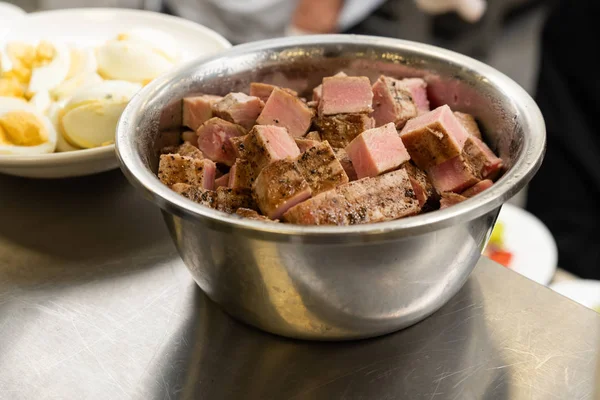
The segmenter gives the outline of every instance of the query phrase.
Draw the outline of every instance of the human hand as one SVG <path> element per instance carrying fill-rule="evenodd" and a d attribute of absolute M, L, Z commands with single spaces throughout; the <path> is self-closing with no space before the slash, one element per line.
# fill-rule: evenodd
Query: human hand
<path fill-rule="evenodd" d="M 482 17 L 485 12 L 487 4 L 486 0 L 415 0 L 416 4 L 421 10 L 430 14 L 440 14 L 452 11 L 456 12 L 465 20 L 472 23 L 476 22 Z"/>

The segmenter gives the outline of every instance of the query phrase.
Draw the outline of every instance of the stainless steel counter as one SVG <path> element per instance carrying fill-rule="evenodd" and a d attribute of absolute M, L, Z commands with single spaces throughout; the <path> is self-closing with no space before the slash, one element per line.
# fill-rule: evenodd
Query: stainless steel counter
<path fill-rule="evenodd" d="M 291 341 L 263 333 L 233 321 L 203 295 L 193 282 L 170 241 L 158 210 L 135 193 L 118 171 L 86 178 L 60 181 L 36 181 L 0 176 L 0 399 L 446 399 L 594 399 L 600 364 L 600 316 L 483 258 L 465 287 L 450 303 L 424 322 L 398 333 L 373 340 L 342 343 L 315 343 Z"/>

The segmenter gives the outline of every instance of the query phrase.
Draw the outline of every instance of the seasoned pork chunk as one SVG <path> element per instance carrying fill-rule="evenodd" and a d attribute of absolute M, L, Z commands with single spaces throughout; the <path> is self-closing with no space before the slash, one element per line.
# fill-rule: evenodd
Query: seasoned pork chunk
<path fill-rule="evenodd" d="M 368 114 L 339 114 L 341 115 L 326 116 L 320 117 L 314 121 L 315 125 L 320 131 L 322 140 L 327 140 L 333 148 L 344 148 L 356 137 L 366 130 L 374 127 L 374 121 Z"/>
<path fill-rule="evenodd" d="M 337 186 L 349 182 L 349 180 L 339 160 L 337 159 L 333 150 L 327 141 L 323 141 L 312 147 L 298 157 L 296 161 L 298 168 L 311 189 L 313 196 L 325 191 L 333 189 Z"/>
<path fill-rule="evenodd" d="M 168 186 L 171 186 L 177 183 L 183 183 L 198 186 L 207 189 L 212 189 L 214 185 L 216 166 L 212 161 L 206 159 L 200 160 L 177 154 L 164 154 L 160 156 L 158 176 L 162 183 Z"/>
<path fill-rule="evenodd" d="M 245 135 L 246 131 L 240 126 L 217 117 L 214 117 L 204 123 L 197 131 L 198 137 L 198 146 L 205 156 L 215 162 L 219 162 L 231 166 L 235 160 L 236 154 L 230 140 L 232 138 Z"/>
<path fill-rule="evenodd" d="M 253 184 L 253 190 L 255 199 L 259 207 L 263 214 L 272 219 L 277 219 L 291 207 L 307 199 L 311 196 L 311 190 L 309 185 L 304 178 L 294 160 L 288 159 L 282 159 L 273 162 L 263 168 Z"/>
<path fill-rule="evenodd" d="M 412 98 L 410 90 L 399 80 L 381 75 L 372 87 L 373 93 L 373 116 L 376 126 L 381 126 L 390 123 L 394 123 L 397 128 L 401 129 L 409 119 L 416 117 L 419 113 L 416 105 Z"/>
<path fill-rule="evenodd" d="M 365 178 L 342 185 L 334 189 L 320 194 L 288 210 L 283 217 L 285 221 L 298 224 L 309 225 L 348 225 L 380 222 L 417 214 L 420 210 L 419 206 L 406 171 L 402 169 L 372 178 Z"/>
<path fill-rule="evenodd" d="M 202 96 L 189 97 L 183 98 L 182 113 L 182 121 L 183 125 L 189 128 L 193 131 L 195 131 L 206 121 L 213 117 L 213 113 L 212 109 L 213 105 L 222 100 L 222 96 L 206 95 L 200 95 Z"/>
<path fill-rule="evenodd" d="M 288 133 L 294 137 L 300 137 L 304 136 L 310 127 L 313 114 L 310 108 L 297 97 L 279 88 L 275 88 L 266 103 L 256 122 L 261 125 L 273 125 L 283 127 L 287 129 Z"/>
<path fill-rule="evenodd" d="M 262 111 L 265 103 L 257 97 L 247 95 L 243 93 L 230 93 L 213 106 L 213 114 L 228 121 L 239 125 L 249 131 L 256 122 L 256 120 Z"/>

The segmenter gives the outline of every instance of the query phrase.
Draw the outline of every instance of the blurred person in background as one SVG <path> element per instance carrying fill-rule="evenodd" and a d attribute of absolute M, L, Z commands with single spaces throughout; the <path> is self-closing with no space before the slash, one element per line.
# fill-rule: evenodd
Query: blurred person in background
<path fill-rule="evenodd" d="M 541 44 L 541 59 L 536 98 L 545 119 L 547 131 L 547 152 L 540 170 L 529 186 L 527 208 L 546 224 L 556 239 L 559 251 L 559 266 L 583 278 L 590 279 L 600 279 L 600 144 L 600 127 L 594 119 L 600 116 L 600 80 L 593 60 L 600 28 L 597 19 L 600 15 L 600 0 L 561 0 L 553 9 L 543 30 Z"/>
<path fill-rule="evenodd" d="M 364 22 L 371 17 L 393 20 L 393 11 L 396 4 L 403 1 L 415 1 L 421 10 L 434 14 L 456 11 L 465 19 L 473 22 L 479 19 L 485 10 L 485 0 L 278 0 L 165 0 L 166 11 L 200 23 L 219 32 L 235 44 L 287 35 L 336 33 L 385 34 L 381 31 L 375 32 L 368 27 L 372 25 Z M 395 36 L 391 31 L 388 36 Z"/>

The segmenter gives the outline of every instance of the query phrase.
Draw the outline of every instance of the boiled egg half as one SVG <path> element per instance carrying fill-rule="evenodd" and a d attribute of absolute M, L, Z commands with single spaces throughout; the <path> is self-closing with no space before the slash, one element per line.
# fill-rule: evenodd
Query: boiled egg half
<path fill-rule="evenodd" d="M 82 148 L 90 148 L 102 146 L 114 143 L 116 128 L 119 119 L 128 102 L 142 88 L 140 84 L 122 81 L 105 81 L 95 85 L 79 89 L 60 112 L 58 123 L 60 130 L 64 137 L 71 145 Z"/>
<path fill-rule="evenodd" d="M 0 154 L 5 155 L 35 155 L 54 152 L 57 140 L 57 133 L 49 119 L 39 112 L 30 104 L 20 99 L 9 97 L 0 97 Z"/>
<path fill-rule="evenodd" d="M 167 34 L 149 29 L 135 29 L 128 32 L 120 34 L 114 39 L 109 41 L 96 49 L 96 55 L 98 66 L 98 73 L 105 79 L 123 80 L 145 84 L 171 68 L 179 61 L 180 55 L 175 40 Z"/>

